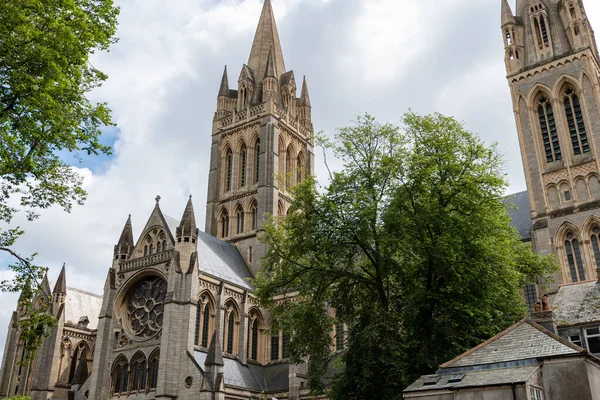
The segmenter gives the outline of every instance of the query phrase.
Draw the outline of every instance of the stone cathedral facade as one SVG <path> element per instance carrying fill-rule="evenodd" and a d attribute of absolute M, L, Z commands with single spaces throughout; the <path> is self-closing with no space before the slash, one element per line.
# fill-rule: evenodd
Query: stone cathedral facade
<path fill-rule="evenodd" d="M 593 30 L 587 18 L 582 0 L 517 0 L 515 15 L 507 0 L 502 0 L 501 25 L 505 48 L 505 62 L 528 191 L 516 194 L 513 200 L 521 209 L 513 215 L 513 223 L 518 226 L 525 240 L 530 240 L 535 251 L 543 255 L 554 254 L 562 266 L 552 282 L 538 282 L 526 288 L 526 296 L 531 307 L 542 293 L 547 292 L 553 298 L 561 285 L 589 281 L 598 279 L 596 270 L 600 264 L 600 60 Z"/>
<path fill-rule="evenodd" d="M 251 278 L 261 269 L 260 260 L 266 249 L 258 238 L 264 226 L 266 215 L 285 215 L 291 199 L 289 189 L 313 172 L 313 131 L 310 100 L 306 80 L 296 78 L 294 72 L 286 68 L 270 0 L 265 0 L 248 62 L 241 67 L 236 90 L 231 88 L 226 68 L 218 93 L 212 128 L 210 169 L 205 234 L 197 228 L 191 196 L 179 221 L 164 215 L 157 196 L 155 207 L 136 242 L 129 218 L 114 249 L 112 264 L 107 273 L 103 296 L 96 296 L 67 286 L 68 280 L 64 268 L 54 288 L 46 279 L 34 305 L 51 297 L 50 311 L 58 318 L 58 325 L 44 342 L 34 362 L 26 367 L 20 366 L 23 344 L 19 338 L 19 320 L 27 317 L 27 308 L 14 311 L 5 348 L 0 379 L 0 396 L 29 395 L 33 400 L 58 399 L 101 400 L 113 398 L 230 400 L 239 399 L 293 399 L 308 398 L 306 367 L 290 363 L 286 352 L 287 339 L 283 333 L 269 334 L 269 314 L 255 303 Z"/>

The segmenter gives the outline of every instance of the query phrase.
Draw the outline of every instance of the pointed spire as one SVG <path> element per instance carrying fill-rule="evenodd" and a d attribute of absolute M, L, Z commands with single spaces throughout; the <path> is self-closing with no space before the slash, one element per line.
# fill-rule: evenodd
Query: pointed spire
<path fill-rule="evenodd" d="M 218 366 L 224 366 L 224 362 L 221 347 L 220 342 L 217 337 L 217 330 L 215 329 L 212 337 L 211 342 L 205 363 L 205 366 L 208 367 L 217 365 Z"/>
<path fill-rule="evenodd" d="M 267 77 L 273 77 L 277 78 L 272 58 L 272 48 L 270 48 L 267 60 L 265 75 L 265 79 Z"/>
<path fill-rule="evenodd" d="M 52 292 L 49 282 L 47 272 L 47 270 L 42 281 L 40 288 L 47 297 L 51 296 Z"/>
<path fill-rule="evenodd" d="M 230 90 L 229 87 L 227 70 L 227 66 L 225 66 L 221 83 L 218 96 L 224 96 L 229 97 Z"/>
<path fill-rule="evenodd" d="M 183 236 L 186 237 L 197 237 L 197 229 L 194 212 L 191 194 L 185 209 L 179 226 L 176 230 L 176 235 L 178 238 Z"/>
<path fill-rule="evenodd" d="M 115 248 L 115 254 L 123 254 L 130 255 L 133 250 L 134 246 L 133 232 L 132 230 L 131 213 L 127 220 L 122 232 L 119 240 Z"/>
<path fill-rule="evenodd" d="M 66 277 L 65 264 L 63 264 L 63 266 L 59 275 L 54 291 L 55 294 L 66 294 L 67 287 L 66 284 Z"/>
<path fill-rule="evenodd" d="M 305 106 L 309 107 L 311 106 L 310 99 L 307 86 L 306 77 L 304 76 L 303 80 L 303 84 L 301 94 L 299 105 L 301 106 Z"/>
<path fill-rule="evenodd" d="M 248 63 L 248 65 L 255 75 L 256 82 L 261 82 L 264 78 L 263 74 L 266 72 L 267 62 L 272 48 L 272 59 L 275 75 L 277 78 L 286 71 L 284 60 L 275 20 L 271 3 L 271 0 L 265 0 L 253 43 Z"/>
<path fill-rule="evenodd" d="M 503 25 L 507 23 L 514 23 L 515 21 L 511 8 L 508 2 L 508 0 L 501 0 L 502 4 L 501 7 L 501 11 L 502 17 L 501 24 Z"/>

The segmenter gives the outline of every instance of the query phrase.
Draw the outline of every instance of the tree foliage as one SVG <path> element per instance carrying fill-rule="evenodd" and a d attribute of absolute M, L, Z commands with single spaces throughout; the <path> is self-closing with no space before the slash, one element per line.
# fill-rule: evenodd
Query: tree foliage
<path fill-rule="evenodd" d="M 340 129 L 334 139 L 322 144 L 344 163 L 340 171 L 332 173 L 330 185 L 320 192 L 314 179 L 310 178 L 293 189 L 294 199 L 287 217 L 271 218 L 263 239 L 268 245 L 263 272 L 256 280 L 260 301 L 271 309 L 273 317 L 290 336 L 289 353 L 298 361 L 310 358 L 309 371 L 312 389 L 319 390 L 331 362 L 331 332 L 334 324 L 342 321 L 349 325 L 347 350 L 341 357 L 343 366 L 331 385 L 330 396 L 334 399 L 402 398 L 402 389 L 420 374 L 432 372 L 441 364 L 493 335 L 522 317 L 526 311 L 519 292 L 523 284 L 555 270 L 554 260 L 535 255 L 510 225 L 503 196 L 507 183 L 502 171 L 502 161 L 495 146 L 488 147 L 455 120 L 438 114 L 422 116 L 410 112 L 404 115 L 404 128 L 379 123 L 369 115 L 360 117 L 353 126 Z M 294 301 L 275 303 L 272 299 L 282 293 L 293 293 Z"/>
<path fill-rule="evenodd" d="M 82 204 L 87 195 L 82 186 L 82 177 L 60 158 L 60 154 L 85 152 L 89 155 L 109 154 L 111 149 L 100 142 L 101 128 L 113 124 L 108 107 L 105 103 L 92 104 L 85 95 L 108 78 L 90 63 L 90 55 L 96 51 L 106 51 L 115 41 L 118 10 L 111 0 L 4 0 L 0 14 L 0 220 L 5 226 L 0 232 L 0 250 L 10 254 L 16 261 L 10 266 L 16 273 L 16 280 L 2 282 L 2 290 L 23 291 L 26 283 L 38 289 L 44 269 L 31 263 L 34 256 L 24 257 L 13 251 L 14 243 L 23 232 L 19 227 L 11 227 L 10 223 L 17 211 L 24 210 L 29 220 L 36 219 L 40 210 L 56 205 L 69 212 L 74 204 Z M 35 315 L 30 315 L 29 325 L 38 330 Z M 34 351 L 36 340 L 29 340 L 29 350 Z M 38 290 L 30 290 L 32 297 Z"/>

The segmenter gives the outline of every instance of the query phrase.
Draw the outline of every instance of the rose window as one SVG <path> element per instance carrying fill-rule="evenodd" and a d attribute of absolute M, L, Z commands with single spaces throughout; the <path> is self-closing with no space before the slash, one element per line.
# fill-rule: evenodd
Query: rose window
<path fill-rule="evenodd" d="M 129 294 L 127 301 L 127 309 L 132 333 L 136 336 L 143 339 L 148 339 L 154 336 L 161 330 L 163 322 L 164 305 L 167 289 L 167 284 L 163 279 L 156 277 L 150 277 L 141 280 L 134 285 Z"/>

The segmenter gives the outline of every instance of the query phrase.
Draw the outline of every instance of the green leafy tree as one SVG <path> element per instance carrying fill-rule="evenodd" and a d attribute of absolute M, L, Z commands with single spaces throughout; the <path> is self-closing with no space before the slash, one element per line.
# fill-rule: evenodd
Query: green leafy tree
<path fill-rule="evenodd" d="M 287 217 L 273 218 L 266 228 L 264 241 L 269 245 L 262 274 L 255 280 L 260 301 L 270 308 L 276 325 L 288 333 L 290 355 L 298 361 L 309 359 L 310 386 L 314 390 L 324 390 L 324 378 L 331 378 L 330 367 L 339 366 L 328 393 L 332 399 L 401 399 L 403 389 L 418 375 L 434 371 L 437 366 L 495 334 L 523 316 L 526 311 L 519 292 L 522 284 L 555 271 L 556 265 L 552 259 L 543 259 L 533 253 L 510 225 L 503 196 L 507 183 L 502 172 L 502 161 L 495 147 L 487 147 L 455 120 L 438 114 L 422 116 L 410 112 L 404 115 L 404 128 L 379 123 L 369 115 L 359 118 L 353 126 L 340 129 L 333 141 L 321 141 L 344 164 L 340 171 L 332 173 L 329 186 L 320 191 L 312 177 L 293 189 L 294 199 Z M 345 352 L 337 362 L 332 362 L 330 348 L 333 325 L 344 321 L 349 327 Z M 295 301 L 274 303 L 273 298 L 287 292 Z"/>
<path fill-rule="evenodd" d="M 100 86 L 107 77 L 90 63 L 90 55 L 96 51 L 106 51 L 115 41 L 118 11 L 111 0 L 4 0 L 0 14 L 0 222 L 5 223 L 0 230 L 0 251 L 7 253 L 16 261 L 10 266 L 16 274 L 16 279 L 2 282 L 2 289 L 16 292 L 25 290 L 29 298 L 22 296 L 22 302 L 30 301 L 37 294 L 45 269 L 33 263 L 34 256 L 21 256 L 12 247 L 24 231 L 9 224 L 16 213 L 23 210 L 30 221 L 37 218 L 39 210 L 57 205 L 69 212 L 74 204 L 82 204 L 86 197 L 81 176 L 60 158 L 61 153 L 72 153 L 76 156 L 83 152 L 89 155 L 109 154 L 111 149 L 100 142 L 101 128 L 113 124 L 107 104 L 92 104 L 85 95 L 93 89 Z M 33 355 L 40 341 L 33 338 L 51 321 L 38 319 L 33 311 L 23 327 L 24 335 L 31 333 L 26 350 Z"/>

